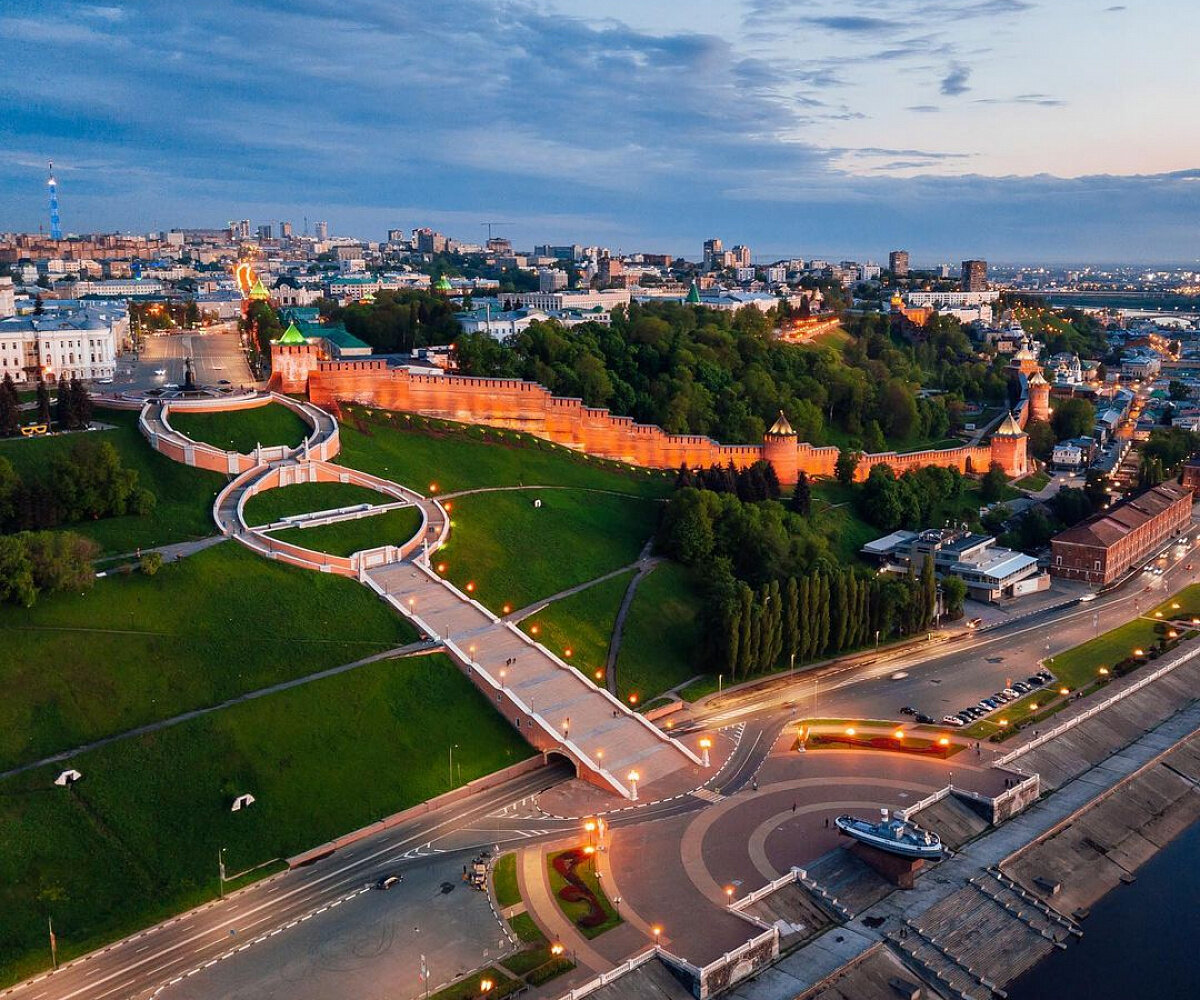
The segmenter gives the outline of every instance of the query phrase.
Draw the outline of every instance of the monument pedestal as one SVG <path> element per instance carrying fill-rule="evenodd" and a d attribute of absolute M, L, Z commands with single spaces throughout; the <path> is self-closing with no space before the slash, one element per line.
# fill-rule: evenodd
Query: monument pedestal
<path fill-rule="evenodd" d="M 861 842 L 856 841 L 848 846 L 849 850 L 886 880 L 900 888 L 907 889 L 913 888 L 915 876 L 924 867 L 925 861 L 919 858 L 907 858 L 869 846 Z"/>

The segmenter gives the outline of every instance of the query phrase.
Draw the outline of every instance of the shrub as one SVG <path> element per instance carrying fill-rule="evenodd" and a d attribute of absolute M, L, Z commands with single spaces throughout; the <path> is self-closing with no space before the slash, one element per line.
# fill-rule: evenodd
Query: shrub
<path fill-rule="evenodd" d="M 154 576 L 161 568 L 163 564 L 163 557 L 161 553 L 153 550 L 142 555 L 139 561 L 139 568 L 141 572 L 148 576 Z"/>

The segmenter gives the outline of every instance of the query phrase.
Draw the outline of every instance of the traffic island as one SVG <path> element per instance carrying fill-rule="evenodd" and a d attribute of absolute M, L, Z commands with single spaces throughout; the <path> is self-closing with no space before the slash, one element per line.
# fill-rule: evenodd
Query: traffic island
<path fill-rule="evenodd" d="M 499 965 L 530 987 L 537 987 L 575 968 L 575 962 L 562 943 L 549 941 L 525 907 L 520 891 L 516 870 L 516 853 L 509 853 L 499 858 L 492 871 L 492 886 L 496 904 L 500 912 L 509 914 L 507 922 L 511 932 L 522 945 L 520 949 L 500 960 Z"/>
<path fill-rule="evenodd" d="M 914 755 L 945 760 L 964 750 L 964 744 L 956 742 L 947 735 L 922 734 L 898 725 L 874 721 L 838 720 L 819 720 L 800 723 L 792 750 L 803 751 L 828 749 L 881 751 Z"/>
<path fill-rule="evenodd" d="M 511 995 L 524 987 L 520 980 L 508 977 L 493 966 L 472 974 L 432 995 L 429 1000 L 475 1000 L 480 997 L 492 1000 Z"/>
<path fill-rule="evenodd" d="M 592 939 L 622 923 L 622 919 L 604 892 L 597 877 L 593 854 L 586 853 L 585 848 L 572 848 L 550 854 L 547 859 L 550 888 L 556 902 L 562 912 L 585 938 Z"/>

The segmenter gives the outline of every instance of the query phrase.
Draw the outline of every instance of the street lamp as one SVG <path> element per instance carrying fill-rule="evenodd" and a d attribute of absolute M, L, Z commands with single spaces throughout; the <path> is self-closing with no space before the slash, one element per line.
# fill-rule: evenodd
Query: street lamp
<path fill-rule="evenodd" d="M 494 983 L 491 979 L 483 978 L 480 982 L 480 987 L 481 995 L 485 996 L 492 991 L 494 987 Z"/>
<path fill-rule="evenodd" d="M 724 890 L 726 897 L 727 901 L 727 905 L 731 905 L 733 896 L 735 891 L 733 885 L 727 885 Z"/>
<path fill-rule="evenodd" d="M 661 926 L 655 924 L 651 929 L 655 942 L 655 946 L 658 947 L 661 938 L 662 930 Z"/>
<path fill-rule="evenodd" d="M 706 768 L 710 767 L 710 750 L 712 746 L 712 739 L 706 736 L 700 739 L 699 745 L 703 752 L 703 766 Z"/>
<path fill-rule="evenodd" d="M 218 853 L 219 863 L 219 898 L 224 899 L 223 887 L 226 877 L 226 870 L 223 855 L 226 848 L 221 846 Z"/>
<path fill-rule="evenodd" d="M 631 797 L 632 801 L 638 801 L 638 781 L 641 779 L 639 773 L 635 770 L 631 770 L 628 774 L 627 778 L 631 784 Z"/>
<path fill-rule="evenodd" d="M 453 789 L 454 785 L 453 754 L 454 749 L 458 748 L 458 744 L 450 744 L 449 751 L 450 782 L 450 788 Z"/>

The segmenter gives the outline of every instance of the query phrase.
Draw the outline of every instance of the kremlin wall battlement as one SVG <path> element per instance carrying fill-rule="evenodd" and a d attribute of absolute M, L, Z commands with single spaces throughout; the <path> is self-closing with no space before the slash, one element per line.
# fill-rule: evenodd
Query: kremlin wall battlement
<path fill-rule="evenodd" d="M 272 388 L 281 393 L 306 393 L 313 404 L 332 410 L 347 402 L 423 416 L 521 431 L 596 456 L 649 468 L 671 469 L 729 464 L 742 469 L 764 459 L 772 464 L 782 485 L 794 485 L 801 470 L 811 477 L 833 477 L 839 448 L 799 442 L 785 419 L 777 423 L 759 445 L 724 445 L 705 436 L 670 434 L 656 426 L 635 423 L 631 417 L 613 415 L 608 409 L 588 407 L 580 399 L 557 397 L 540 384 L 521 380 L 415 373 L 403 368 L 389 368 L 385 360 L 321 361 L 312 345 L 272 345 Z M 904 453 L 861 454 L 855 478 L 864 480 L 872 466 L 887 463 L 898 474 L 923 466 L 943 466 L 982 474 L 996 461 L 1011 478 L 1028 473 L 1026 435 L 1019 429 L 1030 407 L 1022 406 L 1019 421 L 1006 420 L 987 444 Z"/>

